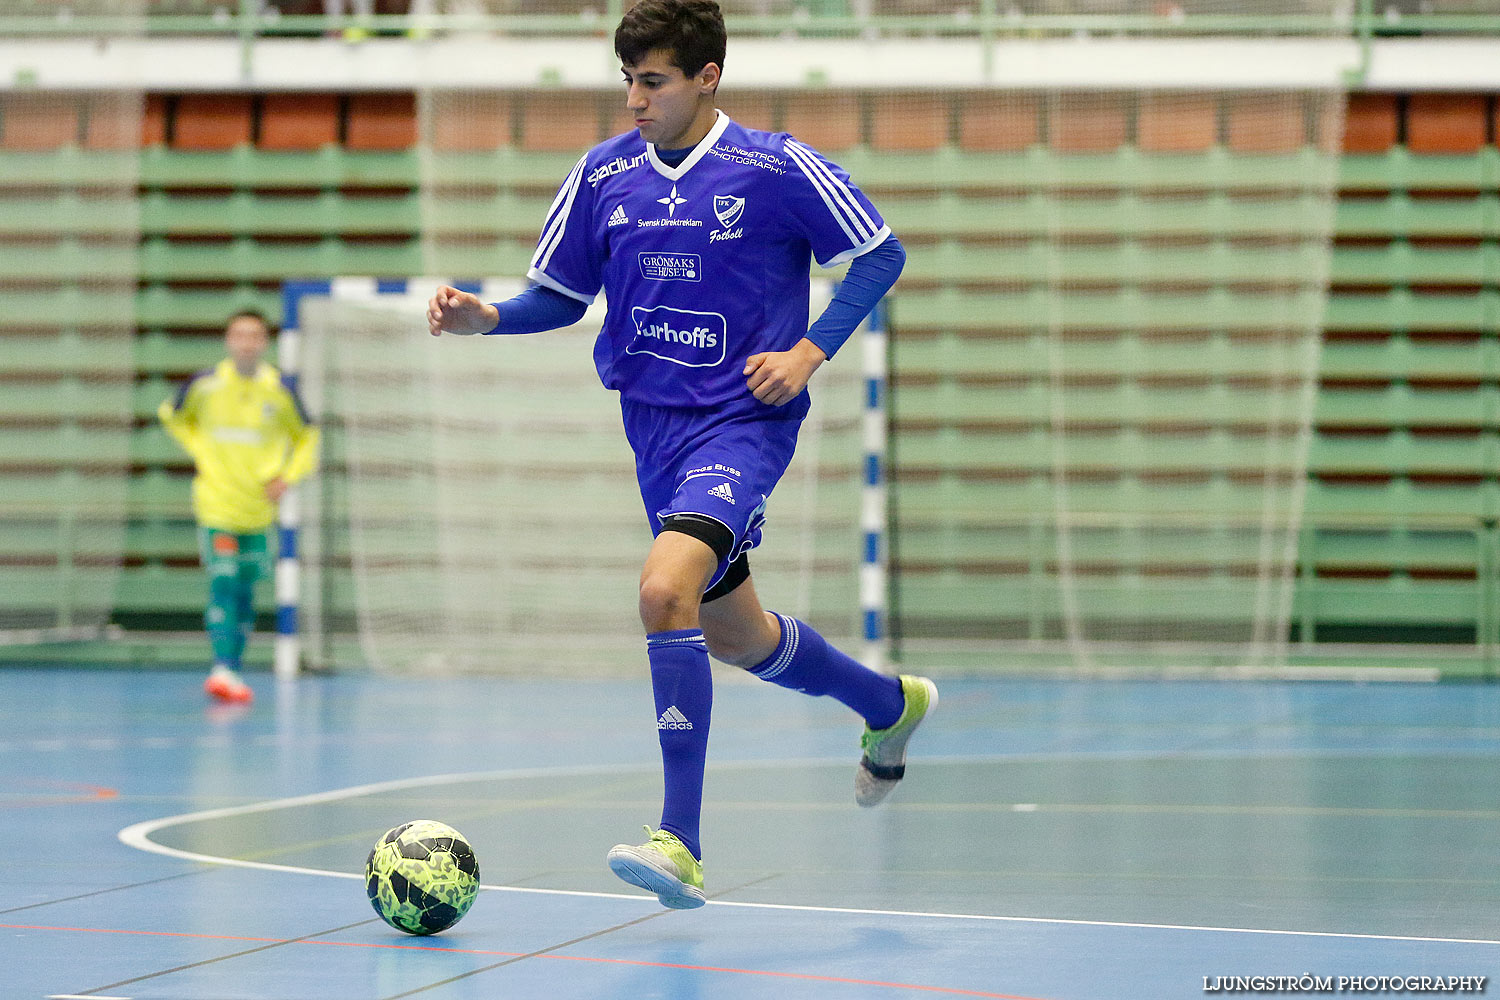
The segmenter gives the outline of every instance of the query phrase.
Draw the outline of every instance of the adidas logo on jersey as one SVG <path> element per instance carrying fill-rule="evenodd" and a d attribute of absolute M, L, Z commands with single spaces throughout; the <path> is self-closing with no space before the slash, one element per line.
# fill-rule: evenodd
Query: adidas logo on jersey
<path fill-rule="evenodd" d="M 608 228 L 628 224 L 629 220 L 625 212 L 622 204 L 619 204 L 609 218 L 607 224 Z"/>
<path fill-rule="evenodd" d="M 732 492 L 729 483 L 722 483 L 711 488 L 707 491 L 710 495 L 725 501 L 732 505 L 736 502 Z"/>
<path fill-rule="evenodd" d="M 674 704 L 663 712 L 658 721 L 658 728 L 668 730 L 690 730 L 694 728 L 692 724 Z"/>

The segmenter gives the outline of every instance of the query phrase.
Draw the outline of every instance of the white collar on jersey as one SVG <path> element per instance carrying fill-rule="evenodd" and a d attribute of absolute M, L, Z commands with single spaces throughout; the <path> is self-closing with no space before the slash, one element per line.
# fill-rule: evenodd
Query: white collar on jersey
<path fill-rule="evenodd" d="M 704 138 L 699 142 L 682 162 L 674 167 L 667 165 L 658 157 L 655 145 L 647 142 L 647 157 L 652 167 L 660 174 L 669 180 L 676 181 L 686 174 L 716 143 L 730 122 L 730 118 L 721 111 L 716 109 L 716 121 Z"/>

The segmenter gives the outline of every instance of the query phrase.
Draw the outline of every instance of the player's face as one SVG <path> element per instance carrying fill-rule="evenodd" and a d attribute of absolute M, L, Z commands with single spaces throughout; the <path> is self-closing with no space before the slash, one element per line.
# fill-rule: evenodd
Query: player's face
<path fill-rule="evenodd" d="M 240 371 L 246 373 L 252 373 L 269 346 L 269 333 L 264 324 L 254 317 L 243 316 L 233 319 L 226 329 L 225 337 L 226 349 Z"/>
<path fill-rule="evenodd" d="M 714 94 L 719 78 L 719 67 L 711 62 L 691 78 L 673 63 L 668 50 L 652 50 L 636 64 L 621 67 L 627 88 L 627 106 L 643 139 L 663 149 L 679 149 L 694 145 L 708 133 L 715 119 Z"/>

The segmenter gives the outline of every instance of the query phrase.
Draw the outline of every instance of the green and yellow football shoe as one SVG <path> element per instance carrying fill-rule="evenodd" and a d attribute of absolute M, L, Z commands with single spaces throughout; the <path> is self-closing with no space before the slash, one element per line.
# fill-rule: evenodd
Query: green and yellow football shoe
<path fill-rule="evenodd" d="M 617 845 L 608 852 L 607 859 L 610 868 L 622 880 L 656 894 L 663 906 L 675 909 L 689 909 L 703 906 L 706 902 L 702 865 L 676 836 L 664 830 L 653 830 L 647 825 L 648 842 L 640 846 Z"/>
<path fill-rule="evenodd" d="M 863 754 L 855 775 L 855 799 L 860 806 L 869 807 L 881 802 L 904 776 L 907 745 L 915 731 L 938 703 L 938 692 L 934 683 L 926 678 L 902 674 L 899 679 L 905 700 L 903 713 L 894 724 L 885 729 L 873 730 L 867 726 L 861 740 Z"/>

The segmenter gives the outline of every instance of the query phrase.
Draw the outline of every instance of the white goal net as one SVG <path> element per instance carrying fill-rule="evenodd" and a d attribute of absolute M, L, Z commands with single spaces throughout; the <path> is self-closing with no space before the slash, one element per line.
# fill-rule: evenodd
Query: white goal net
<path fill-rule="evenodd" d="M 142 522 L 156 513 L 132 498 L 130 473 L 135 423 L 135 300 L 139 268 L 142 95 L 133 90 L 67 90 L 20 86 L 0 91 L 0 398 L 0 644 L 90 639 L 104 634 L 119 597 L 131 514 Z M 32 25 L 24 37 L 41 46 L 65 8 L 8 10 L 10 26 Z M 144 25 L 139 3 L 114 4 L 122 28 Z M 105 13 L 103 4 L 86 0 L 70 9 L 80 15 Z"/>
<path fill-rule="evenodd" d="M 876 141 L 918 145 L 935 120 L 935 171 L 877 201 L 902 239 L 925 235 L 895 291 L 892 342 L 893 619 L 902 653 L 994 669 L 1021 665 L 1094 671 L 1241 669 L 1277 671 L 1287 658 L 1337 190 L 1344 95 L 1332 5 L 1324 0 L 1211 0 L 1143 5 L 1120 0 L 1060 0 L 1047 11 L 1083 26 L 1093 14 L 1117 16 L 1136 30 L 1009 38 L 995 44 L 992 87 L 954 95 L 908 93 L 877 106 L 887 121 L 908 109 L 906 134 L 873 133 Z"/>
<path fill-rule="evenodd" d="M 423 315 L 434 281 L 412 280 L 410 294 L 312 298 L 301 304 L 303 394 L 326 428 L 324 471 L 305 496 L 304 650 L 313 662 L 400 672 L 536 672 L 597 674 L 639 669 L 644 657 L 635 588 L 651 537 L 614 393 L 602 389 L 592 366 L 592 344 L 604 312 L 600 302 L 572 329 L 522 337 L 429 337 Z M 858 634 L 860 373 L 852 357 L 820 369 L 797 457 L 769 504 L 766 541 L 750 555 L 758 589 L 767 606 L 806 618 L 833 637 Z M 522 286 L 496 282 L 482 288 L 487 301 L 508 297 Z"/>

